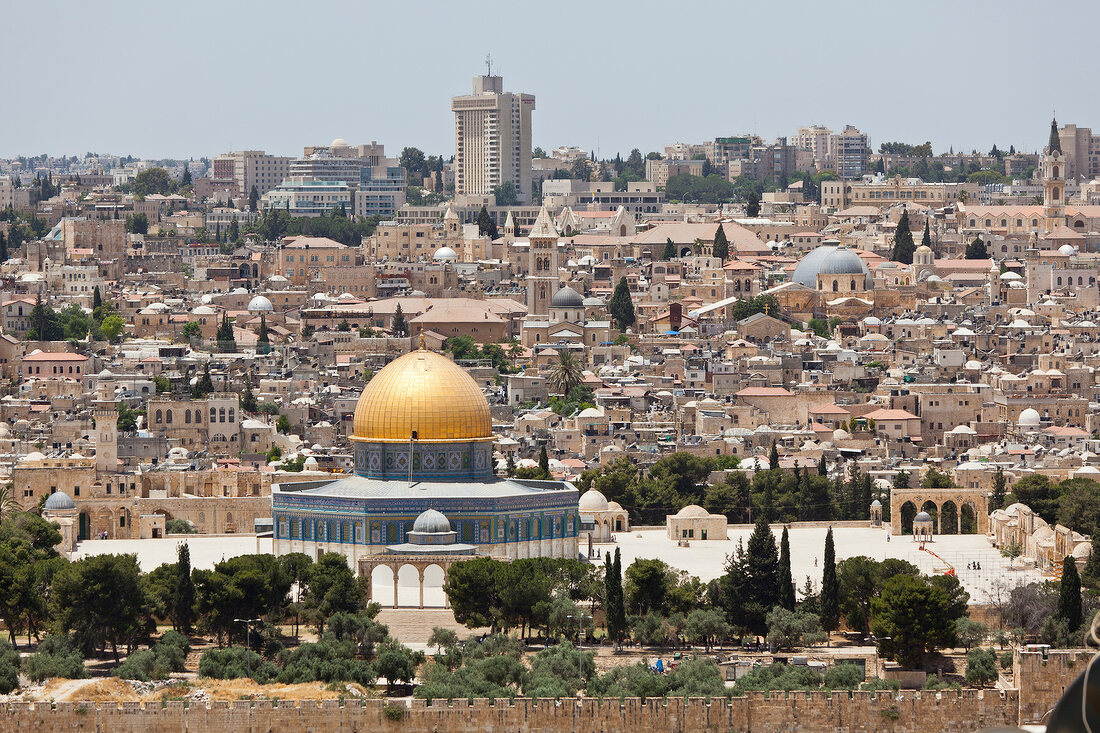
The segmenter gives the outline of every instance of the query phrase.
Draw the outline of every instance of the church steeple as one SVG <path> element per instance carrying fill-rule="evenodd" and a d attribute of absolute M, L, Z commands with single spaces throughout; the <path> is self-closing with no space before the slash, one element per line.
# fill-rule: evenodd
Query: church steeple
<path fill-rule="evenodd" d="M 1053 153 L 1056 151 L 1061 154 L 1062 151 L 1056 118 L 1052 118 L 1051 129 L 1048 144 L 1048 153 Z"/>

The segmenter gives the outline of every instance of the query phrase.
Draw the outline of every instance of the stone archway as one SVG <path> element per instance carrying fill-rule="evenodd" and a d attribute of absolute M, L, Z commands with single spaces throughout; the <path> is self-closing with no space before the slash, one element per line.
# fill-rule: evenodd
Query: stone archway
<path fill-rule="evenodd" d="M 422 581 L 422 607 L 446 607 L 447 599 L 443 587 L 446 580 L 446 571 L 439 565 L 434 563 L 424 568 L 421 575 Z"/>
<path fill-rule="evenodd" d="M 368 596 L 371 602 L 377 602 L 384 606 L 395 604 L 395 598 L 394 587 L 396 580 L 393 569 L 388 565 L 378 565 L 373 568 L 367 576 L 369 588 Z"/>
<path fill-rule="evenodd" d="M 895 534 L 908 534 L 912 532 L 913 520 L 918 511 L 915 504 L 911 501 L 907 501 L 899 508 L 899 520 L 898 525 L 901 532 L 892 532 Z"/>
<path fill-rule="evenodd" d="M 957 505 L 952 500 L 946 500 L 940 507 L 940 524 L 939 533 L 947 535 L 960 534 L 961 532 L 959 511 Z"/>
<path fill-rule="evenodd" d="M 422 570 L 413 564 L 405 563 L 398 566 L 397 575 L 397 600 L 396 607 L 423 607 L 419 599 L 422 591 Z"/>
<path fill-rule="evenodd" d="M 929 513 L 934 521 L 933 526 L 936 534 L 966 532 L 984 534 L 989 532 L 988 495 L 983 491 L 956 487 L 937 489 L 919 488 L 892 488 L 890 494 L 890 511 L 891 533 L 897 535 L 910 533 L 912 529 L 911 516 L 903 516 L 903 507 L 911 505 Z M 944 525 L 946 520 L 951 526 Z"/>

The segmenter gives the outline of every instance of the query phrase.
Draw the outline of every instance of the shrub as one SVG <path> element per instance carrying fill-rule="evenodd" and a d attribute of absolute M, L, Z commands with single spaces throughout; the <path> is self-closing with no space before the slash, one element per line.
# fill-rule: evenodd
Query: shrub
<path fill-rule="evenodd" d="M 1002 669 L 1006 670 L 1011 668 L 1013 663 L 1013 653 L 1010 649 L 1000 654 L 999 663 Z"/>
<path fill-rule="evenodd" d="M 168 534 L 196 534 L 197 530 L 188 520 L 180 519 L 168 519 L 165 524 L 165 532 Z"/>
<path fill-rule="evenodd" d="M 12 648 L 8 641 L 4 640 L 0 640 L 0 694 L 7 694 L 18 687 L 18 682 L 19 664 L 20 660 L 19 653 Z"/>
<path fill-rule="evenodd" d="M 824 685 L 826 689 L 849 690 L 858 688 L 863 681 L 865 674 L 859 666 L 849 663 L 841 663 L 828 668 L 824 675 Z"/>
<path fill-rule="evenodd" d="M 81 679 L 87 677 L 83 657 L 73 645 L 69 638 L 64 636 L 47 636 L 39 645 L 37 653 L 23 660 L 22 667 L 23 674 L 36 683 L 47 679 L 57 677 L 69 679 Z"/>
<path fill-rule="evenodd" d="M 115 676 L 124 679 L 146 681 L 167 679 L 171 672 L 182 672 L 185 668 L 186 656 L 190 649 L 189 642 L 185 636 L 173 630 L 165 633 L 153 647 L 132 653 L 124 662 L 115 669 Z"/>
<path fill-rule="evenodd" d="M 278 674 L 278 681 L 285 684 L 316 681 L 329 682 L 356 682 L 365 686 L 372 686 L 378 677 L 369 662 L 356 659 L 356 643 L 350 640 L 340 641 L 326 636 L 320 643 L 308 643 L 300 645 L 297 649 L 282 655 L 283 670 Z"/>
<path fill-rule="evenodd" d="M 405 706 L 397 703 L 387 702 L 383 707 L 383 713 L 386 719 L 392 721 L 400 721 L 406 716 L 406 710 Z"/>
<path fill-rule="evenodd" d="M 249 671 L 252 679 L 261 684 L 267 684 L 276 676 L 277 670 L 273 664 L 266 661 L 253 651 L 238 647 L 232 647 L 227 649 L 213 649 L 204 653 L 200 660 L 199 671 L 202 676 L 218 679 L 232 679 L 249 677 Z"/>

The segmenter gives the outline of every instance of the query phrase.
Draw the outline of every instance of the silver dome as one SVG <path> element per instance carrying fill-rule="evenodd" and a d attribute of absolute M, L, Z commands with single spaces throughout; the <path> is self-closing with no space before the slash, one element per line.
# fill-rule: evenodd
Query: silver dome
<path fill-rule="evenodd" d="M 551 302 L 551 307 L 558 308 L 576 308 L 584 306 L 584 299 L 577 291 L 568 286 L 562 286 L 553 296 Z"/>
<path fill-rule="evenodd" d="M 75 504 L 72 498 L 62 491 L 57 491 L 49 496 L 46 500 L 43 506 L 43 510 L 48 511 L 63 511 L 75 509 Z"/>
<path fill-rule="evenodd" d="M 821 245 L 805 256 L 796 267 L 792 277 L 793 281 L 813 289 L 817 289 L 817 278 L 818 274 L 834 275 L 861 274 L 865 276 L 865 288 L 872 288 L 870 271 L 856 252 L 841 245 Z"/>
<path fill-rule="evenodd" d="M 438 511 L 432 509 L 428 509 L 419 515 L 414 522 L 412 531 L 418 533 L 432 534 L 447 533 L 452 531 L 449 521 L 445 515 Z"/>

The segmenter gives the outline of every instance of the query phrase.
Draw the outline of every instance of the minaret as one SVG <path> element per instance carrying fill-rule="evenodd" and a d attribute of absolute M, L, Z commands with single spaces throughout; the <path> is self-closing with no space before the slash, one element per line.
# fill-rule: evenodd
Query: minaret
<path fill-rule="evenodd" d="M 1042 173 L 1044 196 L 1044 214 L 1043 231 L 1048 232 L 1065 225 L 1065 198 L 1066 192 L 1065 179 L 1066 163 L 1061 147 L 1056 119 L 1052 119 L 1049 141 L 1042 160 Z"/>
<path fill-rule="evenodd" d="M 528 235 L 529 241 L 529 262 L 527 282 L 527 297 L 528 315 L 548 316 L 551 299 L 559 288 L 558 233 L 544 204 L 543 205 Z"/>
<path fill-rule="evenodd" d="M 113 473 L 118 472 L 117 429 L 118 412 L 116 403 L 112 400 L 98 400 L 94 407 L 96 446 L 96 474 Z"/>

